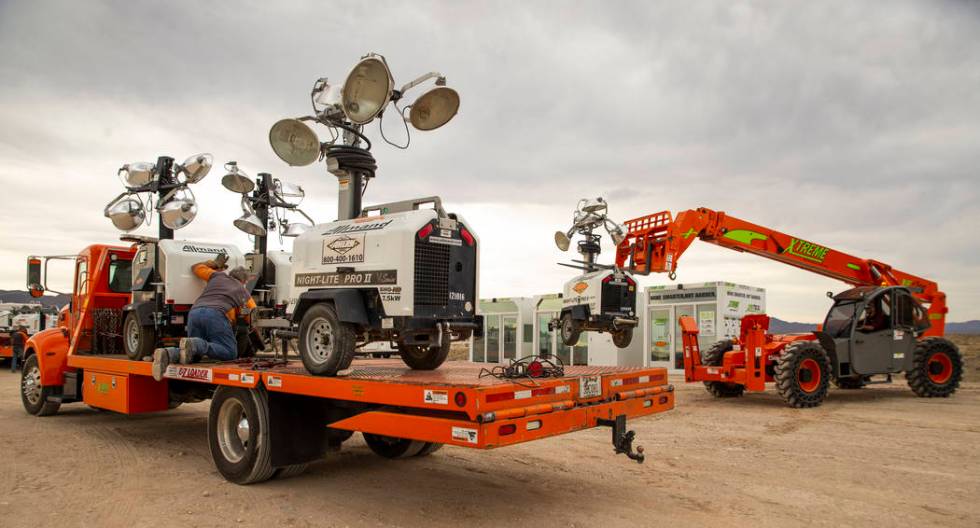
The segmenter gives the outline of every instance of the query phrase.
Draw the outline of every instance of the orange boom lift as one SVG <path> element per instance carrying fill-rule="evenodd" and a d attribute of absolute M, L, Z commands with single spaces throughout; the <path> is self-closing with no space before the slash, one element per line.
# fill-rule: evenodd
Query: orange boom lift
<path fill-rule="evenodd" d="M 711 394 L 720 397 L 740 396 L 744 391 L 763 391 L 767 382 L 775 382 L 782 397 L 793 407 L 812 407 L 822 403 L 832 379 L 840 388 L 856 389 L 872 382 L 872 376 L 886 375 L 889 382 L 893 373 L 905 372 L 910 388 L 921 397 L 948 396 L 956 391 L 962 375 L 962 356 L 955 345 L 943 337 L 947 298 L 935 282 L 896 269 L 883 262 L 858 257 L 706 208 L 682 211 L 675 218 L 667 211 L 628 220 L 625 240 L 617 246 L 616 264 L 637 274 L 666 273 L 673 280 L 680 257 L 696 239 L 741 252 L 747 252 L 849 283 L 853 287 L 833 297 L 834 304 L 819 331 L 810 334 L 778 335 L 768 334 L 769 318 L 763 314 L 743 317 L 739 339 L 720 341 L 702 354 L 698 346 L 696 321 L 689 317 L 681 317 L 680 324 L 683 332 L 685 377 L 688 382 L 703 381 Z"/>

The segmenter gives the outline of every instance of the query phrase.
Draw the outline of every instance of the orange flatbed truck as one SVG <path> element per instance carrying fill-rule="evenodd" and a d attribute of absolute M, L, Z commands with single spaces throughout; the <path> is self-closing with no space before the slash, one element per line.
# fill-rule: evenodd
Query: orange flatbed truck
<path fill-rule="evenodd" d="M 77 402 L 125 414 L 165 411 L 181 403 L 210 399 L 208 442 L 216 468 L 228 481 L 247 484 L 296 474 L 359 430 L 374 453 L 391 458 L 428 455 L 444 444 L 481 449 L 497 448 L 599 426 L 611 426 L 614 450 L 642 463 L 642 448 L 633 449 L 634 432 L 626 430 L 626 420 L 671 410 L 675 395 L 664 368 L 598 367 L 565 367 L 562 377 L 505 379 L 481 375 L 481 365 L 452 361 L 433 371 L 411 370 L 399 360 L 356 360 L 345 376 L 327 377 L 309 375 L 300 361 L 260 356 L 230 362 L 171 365 L 160 382 L 153 379 L 149 362 L 131 360 L 120 354 L 103 353 L 120 349 L 112 341 L 122 339 L 121 330 L 105 323 L 128 302 L 128 293 L 110 291 L 109 269 L 130 263 L 135 252 L 133 247 L 93 245 L 79 253 L 71 309 L 60 327 L 39 332 L 28 341 L 21 385 L 23 405 L 29 413 L 40 416 L 54 414 L 63 403 Z"/>

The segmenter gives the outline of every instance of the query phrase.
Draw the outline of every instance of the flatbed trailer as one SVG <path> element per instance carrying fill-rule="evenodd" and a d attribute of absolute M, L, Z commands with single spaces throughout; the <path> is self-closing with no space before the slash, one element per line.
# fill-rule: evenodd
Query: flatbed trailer
<path fill-rule="evenodd" d="M 611 426 L 614 450 L 642 463 L 642 447 L 632 450 L 633 432 L 626 430 L 626 420 L 667 411 L 674 407 L 674 393 L 664 368 L 598 367 L 567 366 L 562 377 L 504 379 L 483 375 L 482 365 L 466 362 L 448 362 L 435 371 L 410 370 L 399 359 L 358 359 L 342 377 L 310 376 L 300 361 L 261 357 L 228 362 L 169 366 L 162 381 L 153 380 L 150 362 L 130 360 L 124 356 L 67 354 L 62 393 L 43 395 L 51 405 L 79 401 L 91 406 L 126 414 L 164 411 L 184 401 L 211 399 L 208 433 L 210 452 L 220 473 L 231 482 L 246 484 L 301 472 L 305 465 L 324 456 L 358 430 L 375 453 L 391 458 L 429 454 L 445 444 L 478 449 L 491 449 L 601 426 Z"/>

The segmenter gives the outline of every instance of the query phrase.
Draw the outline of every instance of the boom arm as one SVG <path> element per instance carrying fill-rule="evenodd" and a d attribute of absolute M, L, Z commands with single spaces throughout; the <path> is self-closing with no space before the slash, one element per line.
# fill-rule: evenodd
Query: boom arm
<path fill-rule="evenodd" d="M 680 212 L 673 220 L 669 211 L 662 212 L 626 221 L 627 232 L 624 241 L 617 246 L 616 265 L 644 275 L 655 272 L 667 272 L 673 279 L 679 258 L 696 239 L 738 251 L 751 253 L 857 286 L 907 286 L 919 301 L 928 304 L 928 316 L 931 326 L 925 335 L 943 335 L 945 315 L 948 311 L 943 293 L 935 282 L 894 269 L 890 265 L 876 260 L 859 258 L 806 240 L 789 235 L 705 208 Z"/>

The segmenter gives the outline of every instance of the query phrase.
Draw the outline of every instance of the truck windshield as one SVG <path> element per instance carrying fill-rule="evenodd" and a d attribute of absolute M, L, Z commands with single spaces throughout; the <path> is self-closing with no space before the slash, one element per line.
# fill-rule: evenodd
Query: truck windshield
<path fill-rule="evenodd" d="M 109 265 L 108 276 L 109 288 L 112 292 L 121 293 L 129 293 L 131 290 L 131 268 L 132 262 L 128 260 L 117 259 L 110 261 Z"/>
<path fill-rule="evenodd" d="M 823 331 L 833 338 L 842 337 L 848 337 L 850 332 L 852 322 L 854 318 L 856 309 L 859 304 L 857 301 L 838 301 L 831 309 L 827 316 L 824 326 Z"/>

